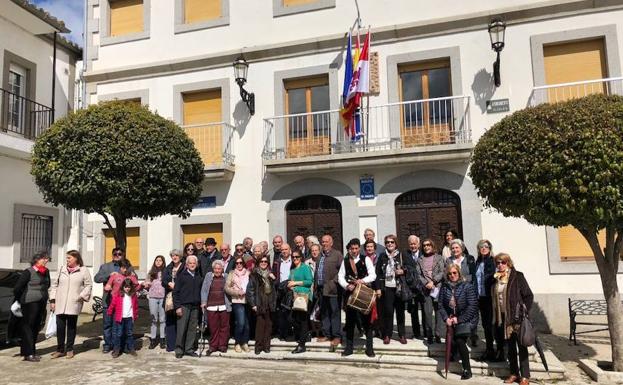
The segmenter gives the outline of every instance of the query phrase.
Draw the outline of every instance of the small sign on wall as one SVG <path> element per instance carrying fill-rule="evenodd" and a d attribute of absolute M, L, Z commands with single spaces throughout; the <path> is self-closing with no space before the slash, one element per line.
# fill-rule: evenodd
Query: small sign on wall
<path fill-rule="evenodd" d="M 373 176 L 365 175 L 360 178 L 360 199 L 367 200 L 374 199 L 375 195 L 374 190 L 374 180 Z"/>
<path fill-rule="evenodd" d="M 207 196 L 203 197 L 200 197 L 196 204 L 192 207 L 195 209 L 207 208 L 211 208 L 216 207 L 216 197 L 214 196 Z"/>
<path fill-rule="evenodd" d="M 486 112 L 489 113 L 497 113 L 506 112 L 510 111 L 510 108 L 509 99 L 499 99 L 495 100 L 490 100 L 486 101 Z"/>

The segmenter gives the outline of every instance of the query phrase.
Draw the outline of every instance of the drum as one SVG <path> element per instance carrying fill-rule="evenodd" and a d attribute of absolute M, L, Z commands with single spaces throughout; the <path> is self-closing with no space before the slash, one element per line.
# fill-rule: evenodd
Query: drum
<path fill-rule="evenodd" d="M 347 306 L 351 307 L 365 314 L 369 314 L 371 310 L 376 298 L 376 294 L 374 290 L 362 284 L 358 284 L 349 297 L 347 301 Z"/>

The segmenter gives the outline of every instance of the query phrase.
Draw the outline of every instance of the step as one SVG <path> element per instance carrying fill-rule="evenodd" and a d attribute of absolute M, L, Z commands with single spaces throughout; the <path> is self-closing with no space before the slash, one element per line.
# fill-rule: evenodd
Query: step
<path fill-rule="evenodd" d="M 235 353 L 232 348 L 226 353 L 213 353 L 210 357 L 214 358 L 231 359 L 287 360 L 300 362 L 341 364 L 346 365 L 357 365 L 374 368 L 393 368 L 422 371 L 440 372 L 444 370 L 444 357 L 430 357 L 415 355 L 395 354 L 390 351 L 384 351 L 375 344 L 376 356 L 371 358 L 359 352 L 347 357 L 343 357 L 337 352 L 308 351 L 300 354 L 293 354 L 285 350 L 286 347 L 294 349 L 295 343 L 278 341 L 281 349 L 276 350 L 277 346 L 271 346 L 271 352 L 257 355 L 252 350 L 248 353 Z M 565 368 L 550 350 L 546 350 L 545 354 L 549 367 L 549 373 L 545 371 L 544 367 L 541 362 L 530 362 L 530 368 L 533 379 L 563 379 L 565 374 Z M 508 365 L 504 362 L 481 362 L 470 359 L 473 375 L 503 377 L 510 375 Z M 449 369 L 450 372 L 460 374 L 462 370 L 460 363 L 452 362 Z M 277 340 L 274 345 L 278 345 Z"/>

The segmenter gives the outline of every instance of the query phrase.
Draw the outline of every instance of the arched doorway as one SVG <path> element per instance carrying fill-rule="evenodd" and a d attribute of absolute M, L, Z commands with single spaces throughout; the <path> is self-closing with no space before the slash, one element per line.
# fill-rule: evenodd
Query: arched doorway
<path fill-rule="evenodd" d="M 291 201 L 286 205 L 287 221 L 287 239 L 290 245 L 294 245 L 293 240 L 295 236 L 300 235 L 306 237 L 309 235 L 315 235 L 320 239 L 322 235 L 329 234 L 334 238 L 334 248 L 343 252 L 341 205 L 339 201 L 332 197 L 324 195 L 311 195 L 298 198 Z"/>
<path fill-rule="evenodd" d="M 444 234 L 451 229 L 457 230 L 462 235 L 462 226 L 460 200 L 458 195 L 448 190 L 431 188 L 408 191 L 400 195 L 395 201 L 395 205 L 398 234 L 401 249 L 406 249 L 408 245 L 407 240 L 409 235 L 414 234 L 422 238 L 432 238 L 440 253 L 443 244 Z"/>

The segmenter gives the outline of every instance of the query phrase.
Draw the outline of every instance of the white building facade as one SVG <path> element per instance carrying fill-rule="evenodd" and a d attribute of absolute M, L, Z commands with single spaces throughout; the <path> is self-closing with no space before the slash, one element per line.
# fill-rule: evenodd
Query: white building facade
<path fill-rule="evenodd" d="M 3 182 L 0 191 L 0 268 L 12 268 L 19 269 L 27 267 L 34 253 L 44 250 L 49 251 L 53 261 L 49 266 L 54 272 L 68 247 L 77 249 L 79 241 L 77 222 L 78 216 L 65 209 L 51 206 L 44 202 L 30 173 L 30 158 L 34 139 L 51 125 L 53 121 L 73 110 L 75 65 L 82 53 L 80 48 L 60 36 L 69 31 L 62 22 L 27 1 L 0 0 L 0 102 L 0 177 Z M 56 46 L 53 33 L 57 33 Z"/>
<path fill-rule="evenodd" d="M 369 227 L 375 229 L 378 239 L 387 234 L 397 234 L 404 249 L 409 233 L 434 239 L 439 249 L 444 232 L 457 229 L 472 254 L 479 239 L 490 239 L 496 252 L 507 251 L 527 277 L 536 297 L 537 311 L 551 331 L 567 331 L 567 297 L 602 297 L 599 276 L 587 248 L 572 230 L 535 227 L 520 219 L 505 218 L 484 208 L 469 177 L 469 155 L 483 132 L 509 113 L 532 104 L 596 92 L 620 92 L 623 6 L 617 1 L 543 1 L 535 0 L 459 1 L 443 0 L 432 2 L 359 0 L 362 23 L 372 26 L 371 60 L 373 90 L 360 114 L 365 138 L 355 143 L 345 134 L 338 117 L 343 80 L 346 33 L 358 16 L 354 0 L 262 0 L 249 2 L 174 0 L 87 0 L 86 60 L 87 103 L 116 99 L 137 100 L 184 127 L 201 153 L 206 165 L 202 199 L 187 220 L 167 215 L 151 221 L 131 220 L 128 255 L 142 274 L 150 268 L 153 258 L 200 236 L 213 236 L 220 242 L 238 243 L 247 235 L 259 242 L 281 233 L 290 242 L 296 234 L 333 234 L 338 249 Z M 86 222 L 82 241 L 95 266 L 109 258 L 112 240 L 100 218 L 92 214 Z M 501 86 L 494 86 L 492 64 L 495 58 L 486 28 L 494 17 L 506 21 L 505 47 L 501 54 Z M 234 79 L 232 63 L 241 53 L 249 63 L 247 90 L 255 93 L 255 114 L 251 116 Z"/>

